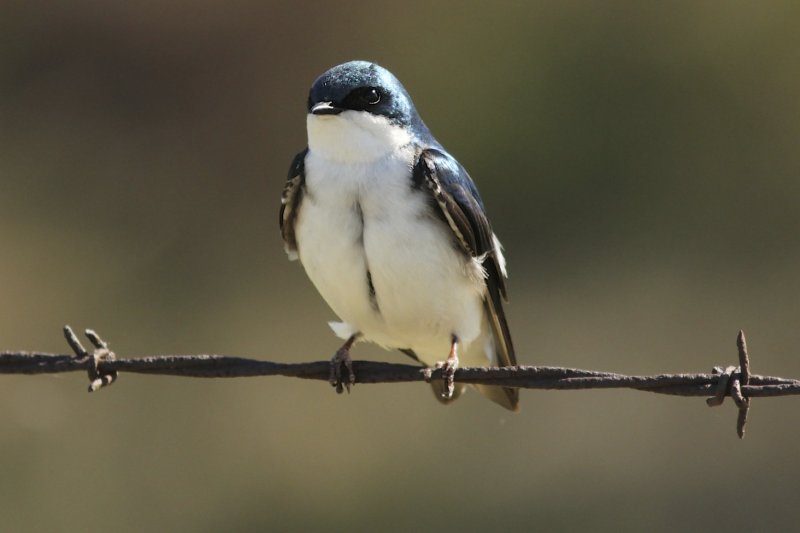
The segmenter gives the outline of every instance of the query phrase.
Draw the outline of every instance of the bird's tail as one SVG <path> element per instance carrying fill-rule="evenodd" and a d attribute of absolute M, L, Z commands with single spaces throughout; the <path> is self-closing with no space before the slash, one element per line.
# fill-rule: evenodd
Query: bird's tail
<path fill-rule="evenodd" d="M 489 323 L 489 337 L 482 347 L 485 351 L 485 355 L 492 365 L 503 366 L 509 366 L 516 365 L 516 357 L 503 310 L 499 302 L 495 303 L 492 298 L 486 298 L 485 303 L 486 310 L 485 314 Z M 480 385 L 474 385 L 480 393 L 492 401 L 512 411 L 519 411 L 519 390 L 515 388 L 498 386 Z"/>
<path fill-rule="evenodd" d="M 473 385 L 483 396 L 496 403 L 506 408 L 515 412 L 519 412 L 518 393 L 517 389 L 506 387 L 490 385 Z"/>

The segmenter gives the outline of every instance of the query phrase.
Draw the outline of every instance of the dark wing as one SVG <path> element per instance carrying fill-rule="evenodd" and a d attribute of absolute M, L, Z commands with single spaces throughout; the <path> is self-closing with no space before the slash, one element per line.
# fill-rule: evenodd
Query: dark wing
<path fill-rule="evenodd" d="M 284 247 L 291 260 L 297 258 L 297 244 L 295 234 L 295 223 L 299 206 L 303 196 L 305 184 L 305 180 L 304 163 L 308 148 L 296 155 L 289 170 L 287 181 L 282 192 L 279 219 L 281 233 L 284 243 Z"/>
<path fill-rule="evenodd" d="M 456 241 L 466 254 L 475 258 L 483 258 L 482 264 L 486 271 L 487 296 L 485 303 L 496 341 L 498 362 L 502 366 L 516 365 L 516 357 L 502 303 L 507 297 L 505 281 L 505 269 L 503 256 L 485 213 L 478 191 L 465 169 L 452 157 L 439 149 L 426 149 L 421 152 L 414 168 L 414 178 L 416 186 L 429 191 L 443 218 L 453 232 Z M 516 389 L 506 389 L 516 395 Z M 511 398 L 512 403 L 516 404 L 515 398 Z"/>

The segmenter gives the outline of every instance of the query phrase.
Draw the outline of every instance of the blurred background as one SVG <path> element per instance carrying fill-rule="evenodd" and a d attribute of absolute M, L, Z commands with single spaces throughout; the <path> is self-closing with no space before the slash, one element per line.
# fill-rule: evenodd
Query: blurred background
<path fill-rule="evenodd" d="M 736 362 L 735 334 L 746 329 L 755 373 L 800 378 L 800 34 L 797 2 L 476 2 L 330 3 L 298 1 L 28 2 L 5 0 L 0 9 L 0 348 L 66 352 L 60 327 L 95 328 L 119 355 L 220 353 L 291 362 L 327 359 L 339 344 L 325 323 L 334 317 L 296 263 L 286 261 L 277 227 L 279 197 L 292 156 L 305 146 L 305 100 L 311 81 L 330 66 L 355 58 L 378 61 L 402 79 L 434 134 L 473 174 L 509 258 L 511 304 L 507 308 L 521 362 L 633 373 L 700 372 Z M 89 396 L 84 374 L 0 377 L 0 514 L 6 531 L 64 531 L 443 530 L 565 530 L 788 529 L 800 519 L 797 441 L 800 436 L 800 398 L 755 400 L 745 441 L 737 441 L 733 405 L 708 410 L 702 399 L 674 398 L 627 391 L 522 392 L 522 413 L 510 414 L 472 392 L 447 409 L 421 384 L 358 386 L 351 395 L 337 396 L 325 383 L 273 378 L 210 380 L 125 375 L 111 388 Z M 359 344 L 354 357 L 406 363 L 403 355 Z"/>

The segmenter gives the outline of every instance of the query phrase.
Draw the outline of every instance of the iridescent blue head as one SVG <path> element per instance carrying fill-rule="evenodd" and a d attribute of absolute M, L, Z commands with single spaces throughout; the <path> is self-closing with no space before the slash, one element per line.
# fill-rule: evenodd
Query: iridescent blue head
<path fill-rule="evenodd" d="M 337 115 L 345 111 L 363 112 L 387 119 L 391 124 L 405 128 L 418 139 L 426 139 L 430 137 L 430 133 L 418 114 L 408 93 L 399 80 L 390 72 L 377 64 L 365 61 L 353 61 L 333 67 L 323 74 L 312 84 L 308 99 L 308 113 L 316 116 Z"/>

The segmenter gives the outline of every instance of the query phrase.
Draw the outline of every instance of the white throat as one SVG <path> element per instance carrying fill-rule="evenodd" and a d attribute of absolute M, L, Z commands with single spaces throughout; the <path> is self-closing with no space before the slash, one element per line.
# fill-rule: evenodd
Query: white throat
<path fill-rule="evenodd" d="M 337 115 L 307 115 L 307 124 L 308 143 L 310 151 L 331 159 L 349 162 L 364 162 L 385 157 L 410 143 L 412 139 L 406 128 L 391 123 L 387 118 L 362 111 L 346 110 Z"/>

